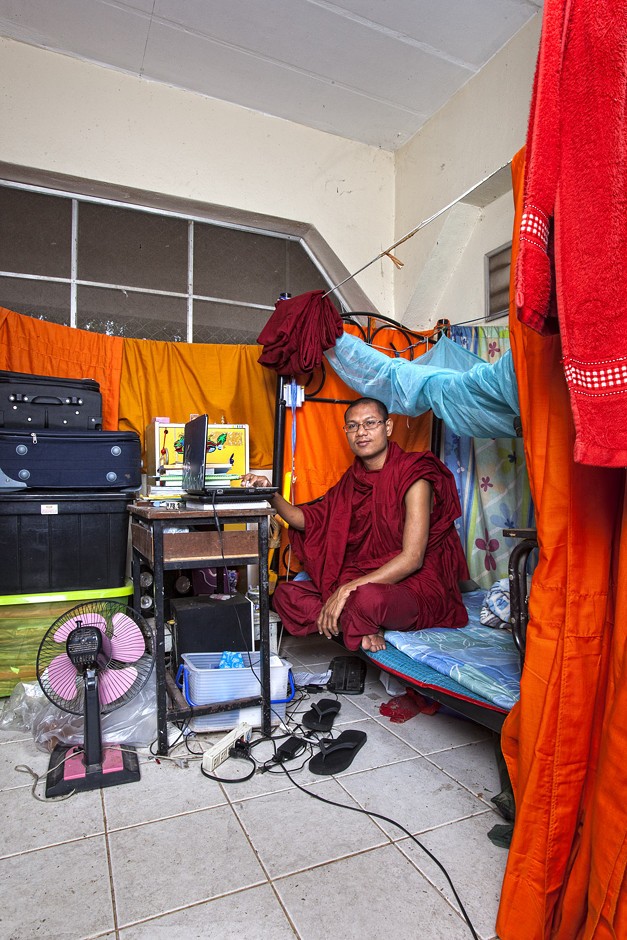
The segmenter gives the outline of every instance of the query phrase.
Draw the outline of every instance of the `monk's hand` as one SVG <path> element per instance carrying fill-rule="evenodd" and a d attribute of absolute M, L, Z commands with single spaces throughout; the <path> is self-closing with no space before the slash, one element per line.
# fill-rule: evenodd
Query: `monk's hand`
<path fill-rule="evenodd" d="M 271 485 L 268 479 L 264 476 L 251 473 L 247 473 L 241 477 L 241 485 L 245 487 L 268 487 Z"/>
<path fill-rule="evenodd" d="M 356 589 L 357 585 L 346 584 L 339 587 L 327 600 L 323 606 L 317 621 L 318 630 L 320 634 L 325 636 L 329 639 L 339 634 L 340 630 L 339 618 L 351 593 Z"/>

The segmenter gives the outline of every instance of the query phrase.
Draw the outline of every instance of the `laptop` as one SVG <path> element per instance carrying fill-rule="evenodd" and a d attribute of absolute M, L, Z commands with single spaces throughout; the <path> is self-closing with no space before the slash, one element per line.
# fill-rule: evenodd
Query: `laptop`
<path fill-rule="evenodd" d="M 256 487 L 230 486 L 228 480 L 228 469 L 222 467 L 223 473 L 212 473 L 207 468 L 207 449 L 208 417 L 205 413 L 185 423 L 184 440 L 184 456 L 182 480 L 182 488 L 193 500 L 214 506 L 229 504 L 245 505 L 249 503 L 257 503 L 261 500 L 267 500 L 279 490 L 277 486 Z M 224 477 L 224 484 L 219 478 Z"/>

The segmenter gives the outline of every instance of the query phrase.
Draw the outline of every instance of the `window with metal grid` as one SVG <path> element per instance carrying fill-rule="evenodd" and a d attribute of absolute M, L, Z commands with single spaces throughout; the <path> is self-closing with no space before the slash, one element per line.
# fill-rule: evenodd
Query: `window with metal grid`
<path fill-rule="evenodd" d="M 279 294 L 286 291 L 294 296 L 305 291 L 328 288 L 329 282 L 297 237 L 186 215 L 22 184 L 0 181 L 0 305 L 16 312 L 66 325 L 124 337 L 208 343 L 253 343 L 272 312 Z"/>

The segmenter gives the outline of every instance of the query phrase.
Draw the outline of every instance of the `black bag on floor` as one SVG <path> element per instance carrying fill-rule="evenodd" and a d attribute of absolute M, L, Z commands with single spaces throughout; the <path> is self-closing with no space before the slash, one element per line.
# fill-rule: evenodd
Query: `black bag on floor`
<path fill-rule="evenodd" d="M 139 490 L 141 483 L 141 453 L 139 436 L 134 432 L 104 431 L 65 431 L 53 430 L 19 431 L 0 430 L 0 493 L 32 489 L 73 490 L 87 489 L 112 490 Z"/>
<path fill-rule="evenodd" d="M 102 399 L 99 383 L 92 379 L 60 378 L 0 370 L 0 428 L 31 429 L 56 428 L 70 430 L 102 430 Z"/>

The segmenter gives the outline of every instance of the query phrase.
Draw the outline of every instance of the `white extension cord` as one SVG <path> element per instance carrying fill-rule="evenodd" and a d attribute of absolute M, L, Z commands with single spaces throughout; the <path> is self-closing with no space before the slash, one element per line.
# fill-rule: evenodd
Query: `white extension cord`
<path fill-rule="evenodd" d="M 252 732 L 252 728 L 247 722 L 241 722 L 237 727 L 223 736 L 220 740 L 209 747 L 204 751 L 202 762 L 202 768 L 207 773 L 211 773 L 229 757 L 230 750 L 236 742 L 242 739 L 247 743 L 251 740 Z"/>

